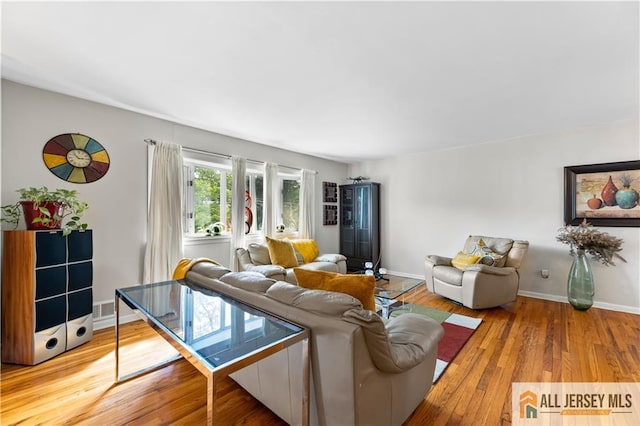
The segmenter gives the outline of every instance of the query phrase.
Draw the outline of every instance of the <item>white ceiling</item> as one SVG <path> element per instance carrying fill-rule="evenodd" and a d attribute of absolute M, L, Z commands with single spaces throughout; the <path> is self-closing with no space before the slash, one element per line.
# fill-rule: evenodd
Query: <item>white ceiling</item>
<path fill-rule="evenodd" d="M 265 2 L 134 2 L 2 3 L 2 76 L 6 79 L 281 148 L 347 162 L 429 151 L 639 117 L 639 10 L 637 1 L 629 2 Z"/>

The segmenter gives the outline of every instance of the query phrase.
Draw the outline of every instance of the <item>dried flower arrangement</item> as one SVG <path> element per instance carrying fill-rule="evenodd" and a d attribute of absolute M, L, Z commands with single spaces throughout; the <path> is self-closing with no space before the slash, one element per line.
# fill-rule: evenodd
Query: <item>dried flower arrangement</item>
<path fill-rule="evenodd" d="M 621 247 L 623 240 L 596 229 L 584 219 L 580 225 L 576 226 L 567 225 L 559 229 L 559 233 L 556 239 L 560 242 L 570 245 L 570 253 L 575 254 L 577 250 L 583 250 L 592 256 L 598 261 L 607 266 L 614 265 L 613 258 L 620 258 L 623 262 L 627 261 L 617 253 L 623 249 Z"/>

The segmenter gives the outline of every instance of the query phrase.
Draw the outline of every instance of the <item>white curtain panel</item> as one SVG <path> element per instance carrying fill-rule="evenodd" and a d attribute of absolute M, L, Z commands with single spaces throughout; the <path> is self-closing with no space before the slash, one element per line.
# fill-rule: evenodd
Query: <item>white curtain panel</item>
<path fill-rule="evenodd" d="M 273 163 L 264 163 L 264 169 L 263 192 L 264 196 L 263 211 L 263 235 L 270 237 L 274 237 L 275 230 L 277 225 L 276 208 L 278 201 L 277 195 L 279 190 L 278 169 L 278 165 Z"/>
<path fill-rule="evenodd" d="M 300 206 L 299 229 L 299 237 L 303 239 L 308 239 L 313 238 L 314 222 L 315 190 L 315 172 L 308 170 L 302 170 L 302 175 L 300 193 Z"/>
<path fill-rule="evenodd" d="M 156 142 L 153 151 L 151 165 L 151 180 L 149 188 L 149 203 L 147 227 L 147 242 L 145 252 L 143 278 L 143 283 L 149 283 L 163 281 L 171 279 L 175 267 L 183 255 L 182 201 L 183 167 L 182 147 L 176 144 Z"/>
<path fill-rule="evenodd" d="M 239 267 L 235 250 L 244 246 L 245 242 L 245 197 L 246 163 L 246 159 L 234 156 L 232 159 L 232 204 L 231 213 L 232 217 L 231 224 L 232 229 L 230 251 L 231 267 L 234 271 L 238 271 Z"/>

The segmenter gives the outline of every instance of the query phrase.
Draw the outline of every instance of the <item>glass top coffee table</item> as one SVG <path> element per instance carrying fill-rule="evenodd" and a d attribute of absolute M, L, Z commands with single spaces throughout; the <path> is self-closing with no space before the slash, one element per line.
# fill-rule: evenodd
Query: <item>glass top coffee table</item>
<path fill-rule="evenodd" d="M 225 295 L 195 285 L 183 280 L 173 280 L 164 282 L 117 289 L 115 298 L 116 318 L 115 336 L 116 340 L 116 361 L 115 370 L 116 382 L 126 381 L 162 367 L 180 358 L 180 356 L 162 360 L 155 360 L 152 365 L 123 376 L 120 375 L 120 302 L 124 303 L 140 316 L 186 359 L 207 377 L 207 412 L 208 424 L 215 424 L 215 385 L 219 378 L 226 376 L 296 343 L 303 342 L 303 394 L 302 425 L 309 425 L 309 330 L 257 309 Z"/>
<path fill-rule="evenodd" d="M 381 279 L 376 281 L 376 290 L 375 297 L 382 310 L 382 315 L 384 318 L 388 318 L 393 304 L 399 301 L 404 305 L 404 296 L 412 290 L 416 290 L 422 284 L 424 284 L 424 280 L 390 275 L 386 275 Z"/>

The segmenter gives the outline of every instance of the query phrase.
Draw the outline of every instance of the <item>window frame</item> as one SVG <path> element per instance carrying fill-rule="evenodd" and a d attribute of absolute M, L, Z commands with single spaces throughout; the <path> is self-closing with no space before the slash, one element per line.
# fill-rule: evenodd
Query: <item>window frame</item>
<path fill-rule="evenodd" d="M 298 211 L 297 229 L 288 228 L 284 220 L 284 202 L 285 204 L 284 195 L 284 181 L 286 180 L 297 181 L 299 185 L 298 192 L 298 209 L 300 208 L 300 192 L 302 181 L 302 177 L 301 172 L 296 173 L 294 172 L 286 172 L 278 171 L 278 182 L 279 188 L 276 215 L 279 219 L 278 226 L 282 224 L 286 227 L 282 233 L 288 236 L 297 236 L 299 232 L 300 221 L 299 210 Z"/>
<path fill-rule="evenodd" d="M 201 241 L 205 239 L 230 239 L 230 230 L 228 229 L 221 234 L 216 236 L 203 233 L 196 233 L 195 226 L 194 183 L 193 185 L 195 167 L 209 168 L 220 172 L 220 215 L 219 222 L 226 223 L 227 216 L 227 174 L 231 172 L 231 166 L 230 161 L 209 156 L 200 155 L 193 153 L 183 154 L 183 195 L 184 203 L 182 215 L 183 219 L 183 241 Z"/>
<path fill-rule="evenodd" d="M 194 190 L 193 180 L 195 167 L 203 167 L 220 171 L 220 222 L 227 223 L 227 212 L 230 208 L 230 200 L 226 198 L 230 194 L 226 187 L 226 174 L 231 172 L 232 168 L 230 159 L 220 158 L 214 154 L 210 155 L 199 153 L 183 152 L 183 194 L 184 203 L 182 215 L 183 219 L 183 241 L 191 245 L 199 243 L 203 244 L 215 241 L 230 241 L 232 229 L 227 229 L 220 235 L 212 235 L 195 232 L 195 221 Z M 258 215 L 258 207 L 256 179 L 260 175 L 264 181 L 264 171 L 261 163 L 247 165 L 246 177 L 249 181 L 248 190 L 252 198 L 252 204 L 251 208 L 254 220 L 251 232 L 246 237 L 263 236 L 262 223 L 257 219 L 263 215 Z M 263 198 L 260 202 L 264 207 L 264 194 L 262 189 Z"/>

